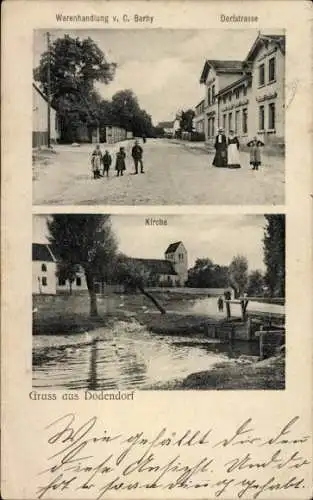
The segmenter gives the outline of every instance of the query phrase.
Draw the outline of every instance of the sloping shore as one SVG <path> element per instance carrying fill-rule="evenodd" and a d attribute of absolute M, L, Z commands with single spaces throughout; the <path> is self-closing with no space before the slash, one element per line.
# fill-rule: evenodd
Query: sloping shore
<path fill-rule="evenodd" d="M 277 356 L 258 362 L 246 364 L 241 364 L 240 359 L 218 364 L 210 370 L 191 374 L 182 380 L 171 381 L 166 384 L 158 384 L 145 389 L 172 390 L 285 390 L 285 361 L 283 356 Z"/>

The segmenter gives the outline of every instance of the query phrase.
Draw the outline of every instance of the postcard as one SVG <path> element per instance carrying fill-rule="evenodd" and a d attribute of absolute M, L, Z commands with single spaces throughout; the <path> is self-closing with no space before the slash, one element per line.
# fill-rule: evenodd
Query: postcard
<path fill-rule="evenodd" d="M 3 142 L 2 269 L 2 430 L 1 497 L 10 500 L 191 499 L 310 499 L 312 495 L 312 280 L 313 273 L 312 140 L 312 2 L 279 0 L 253 2 L 151 1 L 47 2 L 17 0 L 3 4 Z"/>

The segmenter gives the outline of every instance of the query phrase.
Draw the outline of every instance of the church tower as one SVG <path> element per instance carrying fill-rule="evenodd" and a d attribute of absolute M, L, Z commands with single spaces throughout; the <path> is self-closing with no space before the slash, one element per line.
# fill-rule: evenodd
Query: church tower
<path fill-rule="evenodd" d="M 183 243 L 180 240 L 179 242 L 171 243 L 165 252 L 165 259 L 171 262 L 177 274 L 177 286 L 184 286 L 187 280 L 188 276 L 188 260 L 187 251 Z"/>

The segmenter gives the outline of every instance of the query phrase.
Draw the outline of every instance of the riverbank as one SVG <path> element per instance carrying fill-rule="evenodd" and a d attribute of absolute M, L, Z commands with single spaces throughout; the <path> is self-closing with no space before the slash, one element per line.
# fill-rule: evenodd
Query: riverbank
<path fill-rule="evenodd" d="M 37 296 L 33 297 L 33 335 L 39 335 L 78 334 L 87 331 L 92 331 L 98 328 L 107 326 L 115 320 L 131 321 L 136 320 L 150 331 L 160 334 L 175 334 L 205 333 L 207 324 L 216 320 L 213 314 L 210 318 L 205 314 L 186 313 L 198 298 L 198 296 L 191 297 L 185 294 L 178 297 L 167 292 L 163 293 L 159 292 L 152 294 L 168 312 L 162 315 L 146 297 L 140 294 L 127 294 L 123 295 L 115 294 L 103 297 L 98 297 L 98 317 L 89 317 L 89 299 L 87 294 L 64 295 L 47 297 Z"/>
<path fill-rule="evenodd" d="M 171 381 L 168 383 L 155 385 L 147 388 L 157 390 L 285 390 L 285 361 L 284 356 L 276 356 L 265 360 L 256 362 L 250 362 L 248 358 L 243 357 L 223 363 L 219 363 L 210 370 L 200 372 L 191 374 L 182 380 Z"/>

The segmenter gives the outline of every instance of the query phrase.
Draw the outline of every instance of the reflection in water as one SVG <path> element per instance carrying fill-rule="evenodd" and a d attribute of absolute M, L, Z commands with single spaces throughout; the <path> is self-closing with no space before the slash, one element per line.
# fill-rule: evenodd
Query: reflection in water
<path fill-rule="evenodd" d="M 257 351 L 252 343 L 219 344 L 212 340 L 193 335 L 189 337 L 167 336 L 161 336 L 150 333 L 145 328 L 135 321 L 129 322 L 118 321 L 112 326 L 99 329 L 88 334 L 88 340 L 97 339 L 97 342 L 86 342 L 87 334 L 56 336 L 35 336 L 33 340 L 36 359 L 33 368 L 33 386 L 37 388 L 84 389 L 140 389 L 155 383 L 168 382 L 172 380 L 185 377 L 189 374 L 209 369 L 216 364 L 243 353 L 243 345 L 246 350 L 245 354 L 257 355 Z"/>

